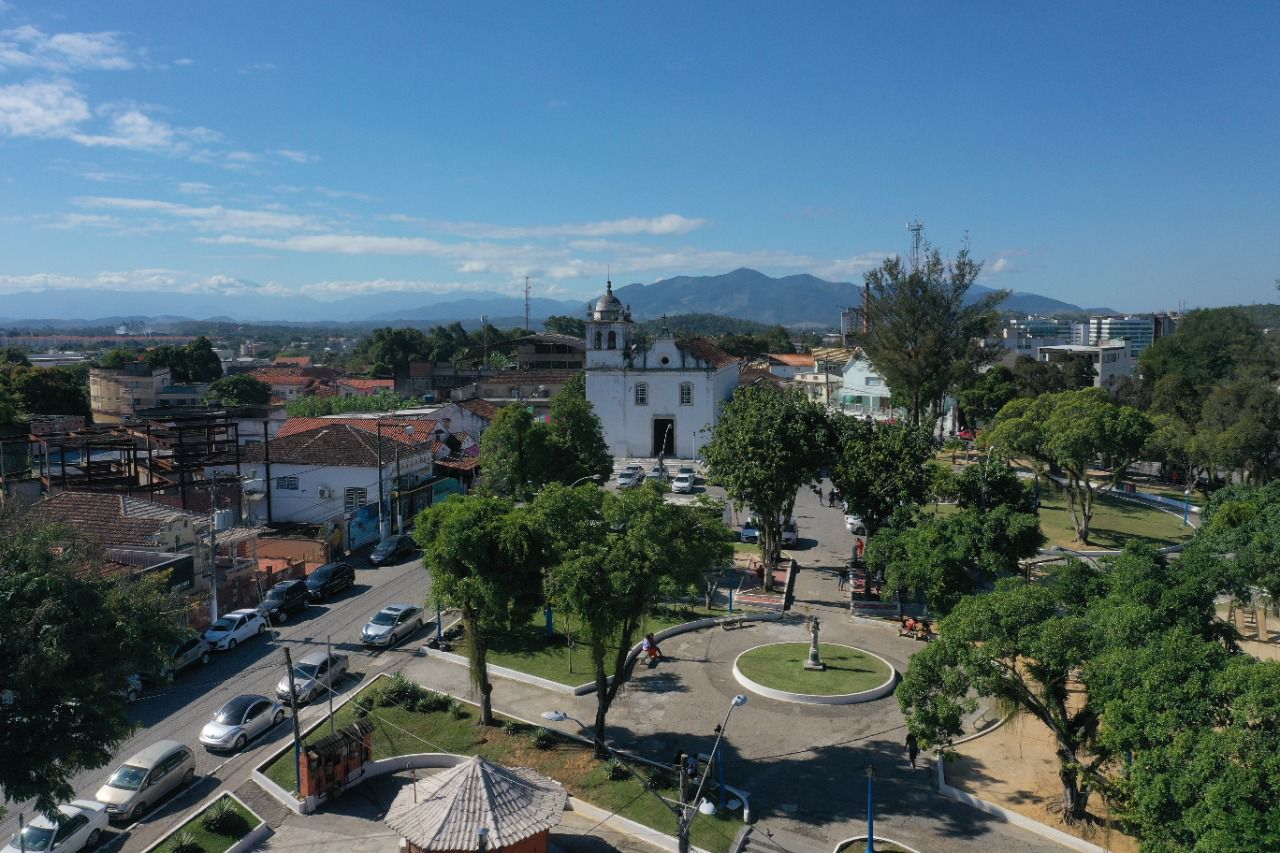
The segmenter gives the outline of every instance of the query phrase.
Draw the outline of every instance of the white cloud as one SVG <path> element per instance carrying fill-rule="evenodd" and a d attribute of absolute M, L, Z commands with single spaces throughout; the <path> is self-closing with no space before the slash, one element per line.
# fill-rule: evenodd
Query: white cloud
<path fill-rule="evenodd" d="M 263 62 L 261 63 L 256 63 L 240 67 L 238 70 L 240 74 L 247 75 L 257 73 L 272 72 L 277 70 L 277 65 L 269 62 Z"/>
<path fill-rule="evenodd" d="M 176 66 L 189 66 L 194 64 L 194 59 L 187 57 L 176 59 L 173 64 Z"/>
<path fill-rule="evenodd" d="M 859 276 L 864 273 L 878 266 L 891 255 L 883 252 L 868 252 L 832 261 L 824 265 L 811 270 L 814 275 L 830 280 Z"/>
<path fill-rule="evenodd" d="M 188 195 L 203 195 L 211 192 L 215 189 L 212 185 L 202 182 L 190 181 L 192 182 L 180 182 L 177 186 L 178 192 Z"/>
<path fill-rule="evenodd" d="M 279 148 L 274 153 L 278 156 L 286 160 L 301 164 L 307 164 L 317 162 L 321 159 L 318 156 L 299 149 Z"/>
<path fill-rule="evenodd" d="M 532 238 L 632 236 L 640 235 L 655 236 L 681 235 L 704 226 L 708 220 L 697 218 L 691 218 L 676 214 L 666 214 L 658 217 L 631 217 L 622 219 L 580 223 L 530 226 L 508 226 L 470 222 L 444 222 L 430 223 L 440 230 L 454 235 L 484 239 L 509 239 Z M 402 217 L 397 221 L 412 221 L 412 217 Z"/>
<path fill-rule="evenodd" d="M 137 270 L 101 272 L 91 276 L 71 276 L 48 273 L 40 273 L 29 275 L 0 275 L 0 293 L 7 294 L 36 291 L 53 291 L 85 288 L 131 292 L 161 291 L 165 292 L 215 294 L 233 296 L 249 292 L 287 295 L 291 290 L 275 284 L 260 285 L 246 280 L 224 275 L 205 275 L 166 269 L 135 269 Z"/>
<path fill-rule="evenodd" d="M 334 300 L 351 296 L 393 292 L 410 293 L 430 293 L 435 294 L 459 292 L 487 292 L 498 291 L 515 293 L 515 289 L 496 286 L 489 283 L 437 282 L 436 281 L 376 279 L 367 281 L 327 281 L 308 283 L 297 288 L 301 293 L 322 300 Z"/>
<path fill-rule="evenodd" d="M 24 26 L 0 32 L 0 68 L 62 72 L 78 70 L 124 70 L 133 68 L 135 64 L 128 48 L 119 34 L 114 32 L 46 34 L 33 26 Z"/>
<path fill-rule="evenodd" d="M 139 150 L 165 150 L 173 148 L 177 142 L 174 128 L 165 122 L 153 119 L 137 110 L 129 110 L 113 117 L 111 124 L 111 132 L 104 134 L 93 134 L 77 133 L 70 136 L 72 140 L 86 146 L 134 149 Z"/>
<path fill-rule="evenodd" d="M 310 216 L 274 211 L 228 208 L 218 205 L 199 207 L 157 200 L 115 197 L 90 196 L 77 198 L 74 202 L 80 207 L 90 209 L 106 209 L 156 215 L 190 223 L 199 230 L 218 231 L 291 231 L 321 228 L 319 221 Z"/>
<path fill-rule="evenodd" d="M 1012 262 L 1006 257 L 999 257 L 993 262 L 985 266 L 982 273 L 990 275 L 996 275 L 1015 270 Z"/>
<path fill-rule="evenodd" d="M 80 124 L 90 119 L 91 115 L 88 104 L 69 81 L 53 81 L 49 82 L 27 81 L 27 82 L 0 87 L 0 134 L 18 137 L 59 137 L 68 135 Z"/>
<path fill-rule="evenodd" d="M 314 191 L 318 194 L 331 199 L 349 199 L 367 202 L 370 202 L 374 200 L 373 196 L 365 193 L 350 191 L 338 190 L 322 186 L 315 186 Z"/>
<path fill-rule="evenodd" d="M 462 248 L 426 238 L 394 237 L 347 234 L 323 234 L 289 237 L 281 239 L 252 237 L 224 234 L 214 238 L 202 238 L 200 242 L 219 245 L 242 245 L 304 253 L 405 256 L 419 255 L 432 256 L 444 256 L 456 253 Z"/>

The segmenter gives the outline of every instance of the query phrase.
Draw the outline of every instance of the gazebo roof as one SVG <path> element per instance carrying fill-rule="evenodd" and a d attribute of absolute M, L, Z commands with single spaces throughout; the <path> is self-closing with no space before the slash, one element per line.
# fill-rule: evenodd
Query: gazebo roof
<path fill-rule="evenodd" d="M 412 785 L 402 789 L 387 812 L 385 823 L 419 849 L 437 851 L 471 851 L 480 849 L 479 829 L 487 830 L 485 848 L 491 850 L 504 848 L 559 824 L 568 795 L 561 784 L 528 768 L 508 768 L 496 765 L 475 756 L 418 784 L 416 798 Z"/>

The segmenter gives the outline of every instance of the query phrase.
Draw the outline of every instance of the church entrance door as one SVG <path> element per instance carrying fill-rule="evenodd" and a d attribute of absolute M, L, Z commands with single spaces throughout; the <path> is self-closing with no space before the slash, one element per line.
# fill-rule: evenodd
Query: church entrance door
<path fill-rule="evenodd" d="M 658 457 L 664 456 L 669 457 L 674 456 L 674 445 L 675 439 L 673 418 L 654 418 L 653 423 L 653 456 Z"/>

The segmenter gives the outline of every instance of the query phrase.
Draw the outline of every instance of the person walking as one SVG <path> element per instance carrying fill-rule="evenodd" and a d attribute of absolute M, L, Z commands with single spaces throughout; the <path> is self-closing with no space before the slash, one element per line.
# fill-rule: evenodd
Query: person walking
<path fill-rule="evenodd" d="M 849 578 L 849 571 L 847 567 L 845 568 L 841 568 L 838 573 L 838 590 L 845 590 L 847 586 Z"/>
<path fill-rule="evenodd" d="M 823 488 L 819 485 L 814 490 L 817 496 L 820 506 L 823 500 Z"/>
<path fill-rule="evenodd" d="M 914 733 L 909 732 L 906 738 L 906 747 L 910 764 L 913 770 L 917 768 L 917 758 L 919 751 L 919 747 L 917 739 Z"/>

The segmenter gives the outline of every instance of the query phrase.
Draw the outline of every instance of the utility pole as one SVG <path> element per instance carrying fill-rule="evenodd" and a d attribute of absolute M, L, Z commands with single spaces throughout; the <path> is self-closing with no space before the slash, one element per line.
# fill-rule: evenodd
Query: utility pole
<path fill-rule="evenodd" d="M 271 472 L 269 419 L 263 419 L 263 443 L 265 478 L 264 483 L 266 499 L 267 525 L 273 524 L 271 489 L 272 485 Z"/>
<path fill-rule="evenodd" d="M 482 315 L 482 352 L 483 356 L 482 367 L 487 366 L 488 355 L 487 336 L 487 319 L 485 315 Z"/>
<path fill-rule="evenodd" d="M 908 224 L 907 230 L 913 233 L 911 263 L 913 272 L 920 270 L 920 256 L 922 245 L 922 233 L 925 225 L 917 218 L 912 222 Z"/>
<path fill-rule="evenodd" d="M 524 326 L 526 333 L 530 333 L 530 279 L 528 275 L 524 276 Z"/>
<path fill-rule="evenodd" d="M 299 720 L 297 712 L 297 698 L 290 650 L 287 646 L 283 649 L 285 657 L 289 687 L 289 697 L 294 736 L 295 762 L 295 789 L 300 792 L 301 737 Z"/>
<path fill-rule="evenodd" d="M 216 539 L 217 527 L 217 473 L 212 476 L 211 487 L 211 503 L 209 537 L 210 557 L 211 591 L 210 610 L 211 622 L 217 622 L 219 617 L 218 608 L 218 579 Z"/>
<path fill-rule="evenodd" d="M 329 726 L 331 735 L 334 734 L 335 725 L 334 719 L 333 697 L 335 692 L 331 685 L 327 691 L 328 696 L 329 716 Z M 329 660 L 332 661 L 331 640 L 331 634 L 326 634 L 326 650 Z"/>

